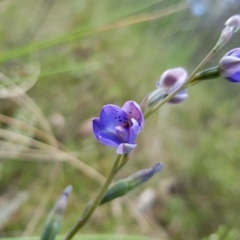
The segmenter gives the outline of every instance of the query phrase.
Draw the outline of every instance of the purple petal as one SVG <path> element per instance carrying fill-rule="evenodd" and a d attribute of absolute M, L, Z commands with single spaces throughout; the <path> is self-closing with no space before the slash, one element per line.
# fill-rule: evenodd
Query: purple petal
<path fill-rule="evenodd" d="M 92 126 L 93 132 L 97 140 L 101 142 L 103 144 L 112 147 L 117 147 L 120 143 L 119 139 L 117 139 L 115 135 L 112 133 L 107 133 L 105 128 L 102 125 L 99 119 L 98 120 L 97 118 L 92 120 Z"/>
<path fill-rule="evenodd" d="M 112 147 L 116 147 L 120 144 L 122 143 L 121 139 L 117 138 L 119 137 L 114 134 L 110 132 L 101 132 L 99 137 L 99 141 L 108 146 Z"/>
<path fill-rule="evenodd" d="M 119 125 L 121 126 L 118 126 L 114 129 L 116 129 L 116 134 L 117 136 L 121 141 L 123 143 L 129 142 L 129 126 L 128 128 L 124 128 L 126 127 Z"/>
<path fill-rule="evenodd" d="M 130 128 L 128 143 L 134 144 L 132 143 L 134 143 L 138 133 L 139 133 L 140 129 L 140 127 L 138 123 L 135 119 L 132 118 L 131 120 L 132 122 L 132 126 Z"/>
<path fill-rule="evenodd" d="M 143 129 L 144 125 L 144 117 L 140 107 L 136 102 L 132 101 L 130 101 L 126 102 L 123 106 L 122 109 L 127 113 L 128 117 L 129 120 L 133 118 L 137 121 L 140 127 L 139 130 L 139 132 Z"/>
<path fill-rule="evenodd" d="M 240 71 L 240 59 L 238 57 L 232 56 L 225 56 L 220 60 L 219 64 L 219 68 L 221 69 L 223 77 L 230 77 L 236 73 Z"/>
<path fill-rule="evenodd" d="M 123 143 L 119 145 L 116 151 L 117 154 L 126 154 L 131 152 L 137 145 L 138 144 L 131 144 Z"/>
<path fill-rule="evenodd" d="M 170 103 L 171 103 L 175 104 L 180 103 L 185 100 L 188 96 L 188 93 L 187 95 L 186 90 L 182 90 L 182 91 L 173 97 L 169 102 Z"/>
<path fill-rule="evenodd" d="M 231 76 L 225 78 L 228 80 L 235 83 L 240 83 L 240 71 L 236 73 Z"/>
<path fill-rule="evenodd" d="M 100 119 L 96 118 L 92 120 L 92 129 L 94 134 L 97 139 L 98 139 L 99 135 L 101 131 L 104 131 L 104 127 L 102 125 L 100 121 Z"/>
<path fill-rule="evenodd" d="M 125 111 L 119 107 L 114 105 L 109 105 L 111 104 L 103 106 L 103 107 L 100 114 L 100 120 L 103 127 L 114 133 L 115 133 L 115 127 L 122 124 L 124 122 L 128 122 L 128 117 Z"/>
<path fill-rule="evenodd" d="M 162 88 L 168 91 L 171 91 L 174 87 L 182 85 L 186 80 L 187 76 L 187 73 L 185 69 L 179 67 L 179 68 L 170 69 L 166 71 L 161 75 L 160 79 L 156 84 L 158 88 Z"/>
<path fill-rule="evenodd" d="M 222 72 L 223 77 L 232 82 L 239 83 L 240 81 L 240 62 L 239 64 L 240 58 L 240 48 L 236 48 L 225 54 L 225 56 L 220 60 L 219 65 L 219 66 Z"/>
<path fill-rule="evenodd" d="M 158 88 L 167 88 L 167 89 L 173 86 L 177 81 L 178 77 L 173 74 L 172 73 L 172 69 L 168 69 L 170 70 L 165 71 L 161 76 L 159 81 L 156 83 Z"/>
<path fill-rule="evenodd" d="M 237 48 L 233 49 L 226 53 L 224 56 L 234 56 L 239 58 L 240 56 L 240 48 Z"/>

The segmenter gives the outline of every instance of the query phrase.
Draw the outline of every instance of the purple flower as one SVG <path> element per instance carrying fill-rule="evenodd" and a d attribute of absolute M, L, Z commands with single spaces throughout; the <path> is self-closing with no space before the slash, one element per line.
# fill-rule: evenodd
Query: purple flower
<path fill-rule="evenodd" d="M 113 147 L 117 148 L 116 153 L 119 154 L 125 154 L 130 152 L 138 144 L 135 144 L 135 140 L 137 136 L 142 130 L 144 126 L 144 117 L 141 110 L 139 105 L 133 101 L 128 101 L 121 108 L 117 106 L 109 104 L 104 106 L 103 107 L 100 113 L 100 117 L 92 120 L 92 124 L 93 132 L 97 140 L 106 146 Z"/>
<path fill-rule="evenodd" d="M 182 68 L 173 68 L 175 69 L 170 69 L 166 71 L 161 75 L 160 79 L 156 84 L 157 88 L 161 88 L 163 89 L 169 94 L 176 90 L 178 88 L 186 81 L 187 77 L 187 72 Z M 188 96 L 185 89 L 181 91 L 168 102 L 172 103 L 179 103 L 185 100 Z"/>
<path fill-rule="evenodd" d="M 219 68 L 223 77 L 227 79 L 228 81 L 238 83 L 240 82 L 240 48 L 236 48 L 226 53 L 220 61 L 219 64 Z"/>

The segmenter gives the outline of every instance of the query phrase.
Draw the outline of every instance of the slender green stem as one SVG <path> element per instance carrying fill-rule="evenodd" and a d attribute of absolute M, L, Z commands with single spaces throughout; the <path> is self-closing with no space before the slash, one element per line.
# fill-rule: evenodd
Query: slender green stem
<path fill-rule="evenodd" d="M 123 168 L 123 166 L 127 163 L 129 158 L 129 154 L 124 154 L 124 155 L 121 162 L 119 164 L 116 169 L 116 173 L 117 172 L 122 168 Z"/>
<path fill-rule="evenodd" d="M 72 228 L 64 239 L 67 240 L 71 239 L 77 232 L 79 229 L 83 227 L 83 226 L 89 219 L 99 204 L 108 188 L 112 181 L 117 171 L 117 167 L 122 157 L 122 155 L 118 155 L 115 160 L 113 165 L 106 180 L 104 184 L 97 195 L 97 196 L 91 205 L 85 212 L 84 210 L 84 215 L 81 217 L 80 218 Z"/>
<path fill-rule="evenodd" d="M 119 163 L 116 167 L 116 174 L 128 161 L 129 154 L 124 154 L 122 158 L 120 162 L 119 160 Z M 92 204 L 92 200 L 90 201 L 89 201 L 87 205 L 86 205 L 84 210 L 81 216 L 83 218 L 88 211 Z"/>
<path fill-rule="evenodd" d="M 163 105 L 173 98 L 174 96 L 182 90 L 193 80 L 195 76 L 202 67 L 216 54 L 217 51 L 215 46 L 202 61 L 192 73 L 188 78 L 184 84 L 180 87 L 174 91 L 161 101 L 156 105 L 149 111 L 144 115 L 145 119 L 146 119 L 150 116 Z"/>

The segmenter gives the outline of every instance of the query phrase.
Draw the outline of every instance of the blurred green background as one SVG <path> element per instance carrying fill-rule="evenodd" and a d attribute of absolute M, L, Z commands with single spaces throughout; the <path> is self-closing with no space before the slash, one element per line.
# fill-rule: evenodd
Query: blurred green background
<path fill-rule="evenodd" d="M 210 3 L 201 16 L 194 15 L 193 1 L 163 0 L 68 0 L 26 0 L 22 1 L 10 0 L 1 0 L 0 5 L 0 70 L 7 78 L 1 75 L 0 104 L 0 160 L 0 237 L 39 235 L 46 217 L 63 189 L 70 183 L 73 187 L 61 232 L 63 234 L 74 224 L 89 199 L 94 197 L 100 186 L 102 176 L 92 171 L 92 167 L 105 177 L 114 159 L 114 149 L 109 149 L 97 142 L 91 132 L 91 118 L 98 116 L 102 106 L 109 103 L 121 106 L 126 100 L 134 100 L 140 103 L 146 94 L 155 89 L 155 84 L 162 72 L 169 68 L 181 66 L 191 72 L 208 52 L 215 43 L 226 19 L 240 11 L 240 5 L 230 6 L 227 0 L 204 1 Z M 142 235 L 159 239 L 189 240 L 202 238 L 214 233 L 221 225 L 228 231 L 235 231 L 233 239 L 239 239 L 240 219 L 239 215 L 240 183 L 240 128 L 240 85 L 231 84 L 221 78 L 196 85 L 188 89 L 189 97 L 184 103 L 175 106 L 168 104 L 148 119 L 144 131 L 139 135 L 137 148 L 127 166 L 118 174 L 117 179 L 123 178 L 143 168 L 148 168 L 160 161 L 164 162 L 164 170 L 150 181 L 124 198 L 116 200 L 99 208 L 86 226 L 82 229 L 82 233 L 108 233 Z M 225 52 L 239 45 L 240 34 L 236 33 L 231 41 L 207 66 L 215 66 Z M 31 88 L 27 93 L 32 99 L 20 94 L 16 84 L 24 89 Z M 52 135 L 49 125 L 52 129 L 54 135 L 65 147 L 48 137 Z M 13 98 L 5 98 L 13 95 L 19 95 Z M 44 116 L 38 112 L 40 108 Z"/>

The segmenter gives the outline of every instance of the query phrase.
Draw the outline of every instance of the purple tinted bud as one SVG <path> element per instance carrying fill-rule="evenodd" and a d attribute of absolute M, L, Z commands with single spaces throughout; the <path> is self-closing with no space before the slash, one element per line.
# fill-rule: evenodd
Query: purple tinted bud
<path fill-rule="evenodd" d="M 239 30 L 240 26 L 240 15 L 235 15 L 231 17 L 225 22 L 225 26 L 226 26 L 231 28 L 233 32 L 237 32 Z"/>
<path fill-rule="evenodd" d="M 99 205 L 101 205 L 114 199 L 125 195 L 130 191 L 147 181 L 163 168 L 163 164 L 162 163 L 158 163 L 153 166 L 153 168 L 145 169 L 141 170 L 126 178 L 118 181 L 111 185 L 108 189 L 104 196 Z"/>
<path fill-rule="evenodd" d="M 72 186 L 70 185 L 66 187 L 57 201 L 55 206 L 53 210 L 53 218 L 60 219 L 64 216 L 64 213 L 67 205 L 68 199 L 69 196 L 72 190 Z"/>
<path fill-rule="evenodd" d="M 220 70 L 223 77 L 232 82 L 239 83 L 240 81 L 240 48 L 235 48 L 237 49 L 234 49 L 225 54 L 221 60 L 220 59 L 219 66 Z"/>
<path fill-rule="evenodd" d="M 217 48 L 220 48 L 224 46 L 224 45 L 228 43 L 232 36 L 234 32 L 232 27 L 226 26 L 222 31 L 219 39 L 216 45 L 219 47 Z"/>
<path fill-rule="evenodd" d="M 166 71 L 161 75 L 160 79 L 156 84 L 157 88 L 161 88 L 163 89 L 169 94 L 171 93 L 180 87 L 184 84 L 187 78 L 187 73 L 185 69 L 179 67 L 179 68 L 170 69 Z M 188 96 L 185 89 L 181 91 L 174 97 L 168 102 L 172 103 L 179 103 L 185 100 Z"/>
<path fill-rule="evenodd" d="M 92 124 L 93 132 L 97 140 L 103 144 L 107 146 L 117 148 L 117 154 L 124 154 L 128 153 L 136 146 L 135 141 L 136 137 L 142 130 L 144 126 L 144 117 L 139 105 L 133 101 L 129 101 L 124 104 L 122 108 L 114 105 L 105 105 L 102 109 L 99 118 L 92 119 Z"/>
<path fill-rule="evenodd" d="M 222 31 L 219 39 L 215 47 L 214 47 L 217 52 L 220 48 L 221 48 L 227 43 L 228 43 L 234 33 L 238 31 L 240 27 L 240 17 L 239 15 L 235 15 L 228 19 L 225 23 L 225 27 Z"/>
<path fill-rule="evenodd" d="M 152 168 L 141 170 L 130 176 L 126 179 L 129 181 L 129 190 L 133 189 L 147 181 L 158 172 L 163 169 L 163 163 L 158 163 L 154 165 L 153 168 Z"/>
<path fill-rule="evenodd" d="M 52 211 L 49 215 L 43 229 L 41 237 L 41 240 L 54 240 L 59 231 L 64 214 L 67 205 L 69 194 L 70 194 L 72 190 L 72 186 L 68 185 L 64 190 L 61 195 L 58 199 Z"/>

